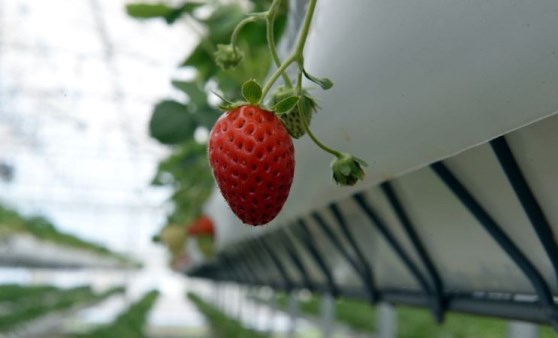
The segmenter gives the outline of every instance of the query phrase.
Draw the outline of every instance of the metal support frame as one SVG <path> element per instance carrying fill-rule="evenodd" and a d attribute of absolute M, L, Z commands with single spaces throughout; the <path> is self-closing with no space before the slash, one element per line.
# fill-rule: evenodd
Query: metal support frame
<path fill-rule="evenodd" d="M 415 278 L 418 284 L 424 291 L 425 295 L 429 295 L 433 293 L 430 285 L 408 253 L 398 241 L 385 222 L 374 209 L 371 204 L 362 193 L 356 193 L 353 197 L 356 202 L 369 219 L 371 224 L 376 228 L 410 272 Z M 436 320 L 439 318 L 438 311 L 438 307 L 433 307 L 431 302 L 430 308 Z"/>
<path fill-rule="evenodd" d="M 284 285 L 287 292 L 291 292 L 294 284 L 291 280 L 285 267 L 281 261 L 277 256 L 273 250 L 269 248 L 264 238 L 258 238 L 253 242 L 258 244 L 267 254 L 273 263 L 283 280 Z"/>
<path fill-rule="evenodd" d="M 381 184 L 380 188 L 413 248 L 406 249 L 392 231 L 393 224 L 388 224 L 379 214 L 363 192 L 356 193 L 351 197 L 367 220 L 368 225 L 379 233 L 417 282 L 418 290 L 379 288 L 374 283 L 372 261 L 362 252 L 338 203 L 331 204 L 327 207 L 333 216 L 332 221 L 324 221 L 324 209 L 310 214 L 318 230 L 311 230 L 305 218 L 300 218 L 290 225 L 265 234 L 261 238 L 248 240 L 219 254 L 215 260 L 192 269 L 188 275 L 226 282 L 233 282 L 254 286 L 264 285 L 286 292 L 305 288 L 318 293 L 344 297 L 430 308 L 436 321 L 442 321 L 446 310 L 493 316 L 515 320 L 549 324 L 558 330 L 558 305 L 555 301 L 549 284 L 535 266 L 490 214 L 442 161 L 430 165 L 431 169 L 497 244 L 510 258 L 533 286 L 534 294 L 520 295 L 445 289 L 443 280 L 417 230 L 416 223 L 408 212 L 390 181 Z M 558 281 L 558 245 L 555 234 L 504 137 L 491 140 L 490 145 L 500 166 L 543 247 Z M 321 249 L 313 236 L 313 231 L 320 231 L 361 278 L 364 288 L 336 284 L 332 269 L 326 260 L 327 255 Z M 324 276 L 324 282 L 311 277 L 308 264 L 315 265 Z M 300 282 L 294 280 L 284 264 L 291 264 Z M 282 283 L 270 278 L 270 271 L 279 273 Z M 301 254 L 308 254 L 311 260 L 303 261 Z"/>
<path fill-rule="evenodd" d="M 491 141 L 490 144 L 505 174 L 522 206 L 532 225 L 552 264 L 557 282 L 558 280 L 558 246 L 555 240 L 555 235 L 541 207 L 529 186 L 505 138 L 502 136 Z"/>
<path fill-rule="evenodd" d="M 431 258 L 417 232 L 414 225 L 405 210 L 392 186 L 390 182 L 386 182 L 381 185 L 382 190 L 387 198 L 411 242 L 428 273 L 432 284 L 432 289 L 429 294 L 432 298 L 431 308 L 437 322 L 443 322 L 445 309 L 445 303 L 443 295 L 444 289 L 443 282 Z"/>
<path fill-rule="evenodd" d="M 329 207 L 343 234 L 349 243 L 359 261 L 365 281 L 364 284 L 368 287 L 369 299 L 370 303 L 375 304 L 378 300 L 378 295 L 376 291 L 376 284 L 374 281 L 374 273 L 370 264 L 366 259 L 355 238 L 351 232 L 343 214 L 337 205 L 333 203 L 329 205 Z"/>
<path fill-rule="evenodd" d="M 537 269 L 513 242 L 496 222 L 465 187 L 455 176 L 443 162 L 438 162 L 431 165 L 432 169 L 454 194 L 473 215 L 476 219 L 516 264 L 532 284 L 550 324 L 558 331 L 558 309 L 554 302 L 552 294 L 545 280 Z"/>
<path fill-rule="evenodd" d="M 344 258 L 349 264 L 360 278 L 362 283 L 369 295 L 369 300 L 373 305 L 377 300 L 377 296 L 375 292 L 375 287 L 371 272 L 371 270 L 366 268 L 367 266 L 366 262 L 364 261 L 357 262 L 343 246 L 341 242 L 323 218 L 317 213 L 313 213 L 312 216 L 319 226 L 320 229 L 325 233 L 327 237 L 336 249 Z M 358 249 L 354 241 L 349 243 L 354 244 L 354 248 Z M 340 213 L 335 215 L 342 219 Z"/>
<path fill-rule="evenodd" d="M 308 251 L 324 275 L 326 279 L 327 291 L 335 297 L 338 297 L 339 291 L 332 274 L 329 268 L 325 262 L 322 256 L 317 248 L 314 243 L 310 232 L 307 225 L 303 219 L 299 219 L 296 227 L 294 228 L 298 229 L 299 237 L 298 237 L 303 243 L 303 247 L 305 247 Z"/>
<path fill-rule="evenodd" d="M 288 233 L 283 229 L 279 229 L 277 234 L 280 238 L 279 243 L 282 243 L 285 250 L 288 256 L 291 260 L 293 264 L 297 269 L 302 277 L 304 284 L 307 289 L 311 291 L 315 291 L 315 287 L 305 266 L 301 260 L 296 253 L 296 249 L 290 241 Z"/>

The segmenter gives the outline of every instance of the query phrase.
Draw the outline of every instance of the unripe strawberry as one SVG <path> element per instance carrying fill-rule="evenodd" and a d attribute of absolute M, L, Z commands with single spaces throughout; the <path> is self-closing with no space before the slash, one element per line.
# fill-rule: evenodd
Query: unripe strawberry
<path fill-rule="evenodd" d="M 245 105 L 229 111 L 222 115 L 215 124 L 210 134 L 208 147 L 210 165 L 221 192 L 233 211 L 244 223 L 252 225 L 261 225 L 269 222 L 276 217 L 283 206 L 288 196 L 294 173 L 294 148 L 291 138 L 282 122 L 272 113 L 253 105 Z"/>
<path fill-rule="evenodd" d="M 293 138 L 298 139 L 305 135 L 306 132 L 299 112 L 299 107 L 298 105 L 290 111 L 281 115 L 281 119 L 286 127 L 289 133 Z M 302 94 L 300 97 L 300 106 L 302 109 L 303 115 L 306 120 L 306 124 L 310 127 L 312 116 L 319 108 L 314 98 L 303 88 Z M 295 95 L 295 89 L 281 86 L 275 90 L 271 100 L 271 105 L 275 104 L 288 97 Z"/>

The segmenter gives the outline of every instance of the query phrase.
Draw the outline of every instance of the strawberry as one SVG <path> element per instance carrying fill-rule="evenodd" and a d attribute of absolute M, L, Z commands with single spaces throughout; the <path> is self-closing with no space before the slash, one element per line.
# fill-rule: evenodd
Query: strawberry
<path fill-rule="evenodd" d="M 299 106 L 295 106 L 291 111 L 280 115 L 280 117 L 292 138 L 298 139 L 305 135 L 306 132 L 302 121 L 300 117 Z M 314 98 L 303 88 L 300 98 L 300 105 L 302 108 L 303 115 L 306 120 L 306 124 L 309 126 L 311 122 L 312 116 L 319 108 Z M 290 96 L 295 95 L 294 89 L 281 86 L 276 89 L 270 103 L 274 104 Z"/>
<path fill-rule="evenodd" d="M 270 112 L 253 105 L 243 105 L 227 112 L 220 117 L 215 124 L 210 134 L 208 147 L 210 165 L 221 192 L 234 213 L 246 224 L 255 225 L 265 224 L 273 220 L 282 208 L 288 196 L 294 173 L 294 147 L 288 132 L 280 119 Z"/>
<path fill-rule="evenodd" d="M 196 220 L 189 226 L 187 231 L 188 235 L 193 236 L 203 235 L 214 236 L 214 226 L 212 220 L 207 216 L 203 215 Z"/>

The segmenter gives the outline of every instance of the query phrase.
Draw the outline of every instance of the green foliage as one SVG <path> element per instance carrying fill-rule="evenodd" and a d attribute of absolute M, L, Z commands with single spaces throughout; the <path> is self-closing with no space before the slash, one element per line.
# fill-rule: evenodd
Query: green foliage
<path fill-rule="evenodd" d="M 122 292 L 123 288 L 115 288 L 101 294 L 97 295 L 88 287 L 79 287 L 71 289 L 61 289 L 50 286 L 34 286 L 2 285 L 0 288 L 0 332 L 5 332 L 11 330 L 24 323 L 42 316 L 54 311 L 59 311 L 68 309 L 75 305 L 82 304 L 90 304 L 106 298 L 116 293 Z"/>
<path fill-rule="evenodd" d="M 201 213 L 202 202 L 199 201 L 204 201 L 208 198 L 213 186 L 213 180 L 207 159 L 206 146 L 191 140 L 176 148 L 173 154 L 168 158 L 159 163 L 157 172 L 152 182 L 153 185 L 160 186 L 167 186 L 172 188 L 174 192 L 171 197 L 171 199 L 175 208 L 169 216 L 169 223 L 182 224 L 186 224 L 197 218 Z"/>
<path fill-rule="evenodd" d="M 260 20 L 246 24 L 237 36 L 238 55 L 242 55 L 242 61 L 233 69 L 222 69 L 216 65 L 214 54 L 217 50 L 217 45 L 228 45 L 233 31 L 238 23 L 246 17 L 246 13 L 239 3 L 218 1 L 193 2 L 185 1 L 182 5 L 176 6 L 169 3 L 133 3 L 126 6 L 127 13 L 132 17 L 138 19 L 162 19 L 171 24 L 184 16 L 193 21 L 204 33 L 200 34 L 198 44 L 179 66 L 195 70 L 195 75 L 192 81 L 172 81 L 173 86 L 185 93 L 188 98 L 186 102 L 163 100 L 154 107 L 149 127 L 150 135 L 161 143 L 174 147 L 171 155 L 160 163 L 158 171 L 152 183 L 158 185 L 171 186 L 174 190 L 171 200 L 173 206 L 168 222 L 184 224 L 196 218 L 213 187 L 213 181 L 208 164 L 204 145 L 196 145 L 193 137 L 196 130 L 201 127 L 211 129 L 220 114 L 219 110 L 208 103 L 206 88 L 213 87 L 225 97 L 236 98 L 241 97 L 241 88 L 248 75 L 261 83 L 268 74 L 272 60 L 268 51 L 265 22 Z M 286 3 L 278 15 L 274 26 L 276 39 L 280 38 L 286 24 Z M 273 0 L 251 0 L 252 12 L 266 11 Z M 194 8 L 202 4 L 210 14 L 206 16 L 198 15 Z M 227 66 L 232 61 L 227 58 Z M 235 65 L 238 60 L 232 60 Z"/>
<path fill-rule="evenodd" d="M 126 264 L 137 264 L 130 259 L 122 255 L 112 252 L 103 246 L 85 241 L 75 236 L 58 231 L 50 221 L 43 217 L 38 216 L 24 217 L 14 210 L 8 208 L 0 205 L 0 238 L 15 233 L 26 233 L 34 236 L 39 239 L 52 242 L 63 246 L 90 251 L 100 255 L 110 257 Z"/>
<path fill-rule="evenodd" d="M 498 319 L 451 312 L 447 314 L 445 322 L 441 325 L 435 323 L 430 312 L 424 309 L 405 307 L 397 307 L 397 338 L 475 338 L 479 337 L 488 338 L 495 338 L 504 337 L 506 333 L 506 320 Z M 336 320 L 358 331 L 369 332 L 375 332 L 376 311 L 369 303 L 357 300 L 343 299 L 337 299 L 335 305 Z M 310 299 L 300 302 L 300 312 L 313 316 L 320 316 L 320 299 L 313 295 Z M 549 327 L 541 327 L 540 338 L 547 338 L 556 337 L 556 333 Z M 283 295 L 278 295 L 278 303 L 281 308 L 287 308 L 287 297 Z"/>
<path fill-rule="evenodd" d="M 115 337 L 124 338 L 148 338 L 144 331 L 147 315 L 155 302 L 159 294 L 157 290 L 152 290 L 143 296 L 140 300 L 133 304 L 124 312 L 117 317 L 114 322 L 106 326 L 100 328 L 88 334 L 81 336 L 83 338 L 111 338 Z"/>
<path fill-rule="evenodd" d="M 267 337 L 267 335 L 254 330 L 243 327 L 240 322 L 228 316 L 213 306 L 204 301 L 197 295 L 192 292 L 188 293 L 188 297 L 196 306 L 200 312 L 204 315 L 208 322 L 208 326 L 212 329 L 213 333 L 212 337 L 217 338 L 262 338 Z"/>
<path fill-rule="evenodd" d="M 178 7 L 171 7 L 163 3 L 136 3 L 126 5 L 126 10 L 129 15 L 135 18 L 140 19 L 162 18 L 169 24 L 173 23 L 185 13 L 190 13 L 202 4 L 195 3 L 186 3 Z"/>
<path fill-rule="evenodd" d="M 191 139 L 197 126 L 194 116 L 187 111 L 187 106 L 184 105 L 175 101 L 165 100 L 156 105 L 149 124 L 150 135 L 161 143 L 168 144 L 176 144 Z"/>

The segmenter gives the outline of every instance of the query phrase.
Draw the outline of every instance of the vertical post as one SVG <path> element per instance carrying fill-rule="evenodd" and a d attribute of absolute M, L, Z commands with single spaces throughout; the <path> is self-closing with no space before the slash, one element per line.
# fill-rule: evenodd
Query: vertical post
<path fill-rule="evenodd" d="M 270 311 L 268 326 L 268 336 L 271 337 L 273 336 L 274 326 L 275 322 L 275 318 L 277 311 L 278 306 L 277 297 L 275 293 L 273 292 L 269 303 Z"/>
<path fill-rule="evenodd" d="M 377 321 L 376 325 L 377 329 L 377 338 L 395 338 L 397 333 L 397 321 L 396 312 L 393 306 L 385 303 L 382 303 L 377 305 Z"/>
<path fill-rule="evenodd" d="M 335 298 L 331 294 L 327 293 L 322 296 L 321 308 L 321 312 L 322 336 L 324 338 L 330 338 L 334 336 L 334 332 L 335 312 Z"/>
<path fill-rule="evenodd" d="M 509 321 L 507 328 L 507 338 L 535 338 L 539 337 L 539 329 L 537 325 L 532 323 L 523 322 L 517 321 Z"/>
<path fill-rule="evenodd" d="M 296 338 L 296 333 L 297 319 L 299 315 L 298 293 L 295 291 L 288 293 L 288 313 L 290 321 L 288 330 L 287 334 L 287 338 Z"/>

